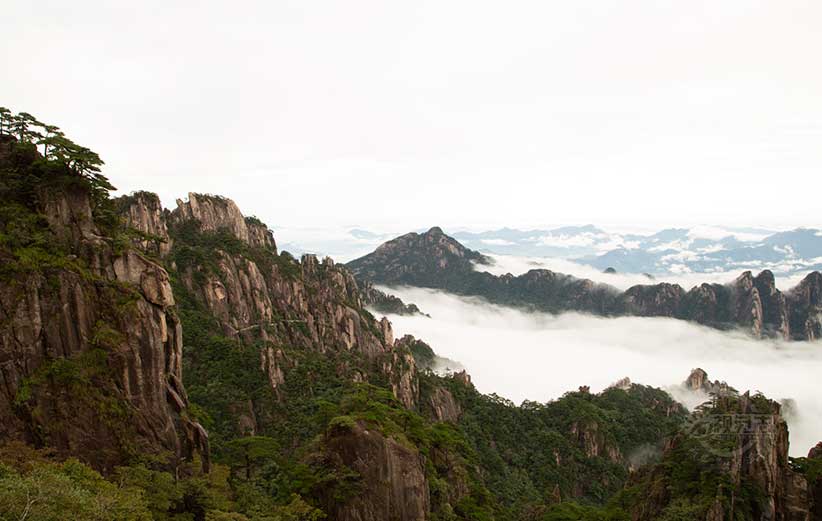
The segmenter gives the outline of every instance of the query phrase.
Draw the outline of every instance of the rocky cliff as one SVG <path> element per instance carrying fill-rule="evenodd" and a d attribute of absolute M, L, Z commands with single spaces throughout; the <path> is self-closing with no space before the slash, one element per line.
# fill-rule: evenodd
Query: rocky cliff
<path fill-rule="evenodd" d="M 693 369 L 683 384 L 685 388 L 690 391 L 700 391 L 709 395 L 713 394 L 718 395 L 732 393 L 736 393 L 736 390 L 731 387 L 725 382 L 721 382 L 718 380 L 711 381 L 705 371 L 700 368 Z"/>
<path fill-rule="evenodd" d="M 356 472 L 365 485 L 350 501 L 341 502 L 332 497 L 324 498 L 325 510 L 330 514 L 331 519 L 357 521 L 382 520 L 411 521 L 424 521 L 430 518 L 431 506 L 429 487 L 424 465 L 425 459 L 416 449 L 402 444 L 360 421 L 347 425 L 338 425 L 330 429 L 324 440 L 327 457 L 331 460 L 323 463 L 327 466 L 343 466 Z"/>
<path fill-rule="evenodd" d="M 661 463 L 635 476 L 633 486 L 642 491 L 632 509 L 632 519 L 638 521 L 662 519 L 677 514 L 696 520 L 719 521 L 727 519 L 801 521 L 810 520 L 807 480 L 788 463 L 788 430 L 778 404 L 758 395 L 745 394 L 741 396 L 730 394 L 714 398 L 711 405 L 695 413 L 684 429 L 668 442 Z"/>
<path fill-rule="evenodd" d="M 189 416 L 181 366 L 182 335 L 168 274 L 162 266 L 127 246 L 118 236 L 119 229 L 105 221 L 106 209 L 94 196 L 92 184 L 64 170 L 43 172 L 37 153 L 24 153 L 12 145 L 0 151 L 0 167 L 4 175 L 2 226 L 0 303 L 0 441 L 21 440 L 34 445 L 51 447 L 64 456 L 77 456 L 102 471 L 127 463 L 144 451 L 164 456 L 174 468 L 197 457 L 208 468 L 208 436 L 203 428 Z"/>
<path fill-rule="evenodd" d="M 142 191 L 117 199 L 118 210 L 124 219 L 125 225 L 132 234 L 134 245 L 139 249 L 149 254 L 162 257 L 170 253 L 172 242 L 168 234 L 167 221 L 167 212 L 162 206 L 160 199 L 155 193 Z"/>
<path fill-rule="evenodd" d="M 747 271 L 730 284 L 703 284 L 687 290 L 676 284 L 637 285 L 623 292 L 609 286 L 542 269 L 532 270 L 518 276 L 509 275 L 495 276 L 481 270 L 481 265 L 492 261 L 479 253 L 466 248 L 436 227 L 423 234 L 407 234 L 384 244 L 370 254 L 347 264 L 358 278 L 380 284 L 403 284 L 440 289 L 461 295 L 480 296 L 494 303 L 551 312 L 578 311 L 608 316 L 622 315 L 668 317 L 691 321 L 719 329 L 742 328 L 755 337 L 774 337 L 789 340 L 814 340 L 822 331 L 822 274 L 814 271 L 795 288 L 784 294 L 776 287 L 773 274 L 766 270 L 755 276 Z"/>
<path fill-rule="evenodd" d="M 132 216 L 161 215 L 159 229 L 166 227 L 173 246 L 165 259 L 175 270 L 183 289 L 217 319 L 225 335 L 248 343 L 263 342 L 260 363 L 275 391 L 284 381 L 285 373 L 296 364 L 287 351 L 294 349 L 336 356 L 351 352 L 360 354 L 388 379 L 398 398 L 409 407 L 415 406 L 418 394 L 413 359 L 409 353 L 395 348 L 391 324 L 386 320 L 377 321 L 365 308 L 366 297 L 349 271 L 329 258 L 321 260 L 307 254 L 298 262 L 286 253 L 278 254 L 272 231 L 256 219 L 244 217 L 234 202 L 225 198 L 191 193 L 186 201 L 178 200 L 176 210 L 164 213 L 140 211 L 144 196 L 121 202 L 122 211 L 137 229 L 157 229 L 152 222 L 136 220 Z M 340 375 L 352 381 L 366 381 L 371 372 L 341 359 L 338 369 Z"/>
<path fill-rule="evenodd" d="M 811 521 L 822 521 L 822 441 L 812 448 L 811 448 L 806 459 L 806 468 L 804 473 L 808 483 L 811 509 Z"/>

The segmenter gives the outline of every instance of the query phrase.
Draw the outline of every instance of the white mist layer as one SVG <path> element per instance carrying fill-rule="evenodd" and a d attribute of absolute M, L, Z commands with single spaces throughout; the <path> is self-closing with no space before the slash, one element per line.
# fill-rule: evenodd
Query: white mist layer
<path fill-rule="evenodd" d="M 384 289 L 414 304 L 432 317 L 390 315 L 396 335 L 411 334 L 429 343 L 437 354 L 464 364 L 480 392 L 497 394 L 518 403 L 526 399 L 543 402 L 554 399 L 582 385 L 590 385 L 593 392 L 599 392 L 626 375 L 634 382 L 664 388 L 690 408 L 701 401 L 690 393 L 682 393 L 678 387 L 696 366 L 705 369 L 711 379 L 724 380 L 740 391 L 760 391 L 774 400 L 793 399 L 796 404 L 795 414 L 786 415 L 791 433 L 791 455 L 802 456 L 822 438 L 822 402 L 820 395 L 822 368 L 822 342 L 792 342 L 755 340 L 742 333 L 721 332 L 682 321 L 659 318 L 601 318 L 573 313 L 557 315 L 524 312 L 431 290 L 404 287 Z"/>
<path fill-rule="evenodd" d="M 497 276 L 507 274 L 520 275 L 534 269 L 547 269 L 552 271 L 611 285 L 621 290 L 625 290 L 636 285 L 645 285 L 663 282 L 678 284 L 687 290 L 703 283 L 717 283 L 724 284 L 734 281 L 744 270 L 716 272 L 700 272 L 673 274 L 655 274 L 653 280 L 642 274 L 623 273 L 609 274 L 593 267 L 565 259 L 549 257 L 526 257 L 483 253 L 494 260 L 494 264 L 489 266 L 478 264 L 474 266 L 477 271 L 485 271 Z M 807 271 L 786 276 L 776 276 L 776 286 L 783 291 L 793 288 L 806 276 Z M 777 265 L 758 268 L 748 268 L 756 274 L 764 268 L 778 269 Z"/>

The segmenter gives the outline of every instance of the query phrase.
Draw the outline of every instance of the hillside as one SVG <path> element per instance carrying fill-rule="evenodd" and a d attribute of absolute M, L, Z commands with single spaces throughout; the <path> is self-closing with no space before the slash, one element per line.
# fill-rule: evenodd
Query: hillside
<path fill-rule="evenodd" d="M 687 485 L 694 476 L 690 460 L 673 451 L 681 440 L 705 448 L 687 423 L 692 417 L 664 391 L 624 381 L 596 395 L 583 386 L 552 402 L 514 404 L 476 391 L 468 374 L 437 375 L 426 370 L 435 350 L 411 336 L 395 339 L 389 320 L 375 318 L 364 306 L 376 298 L 345 266 L 307 255 L 298 260 L 280 250 L 267 226 L 224 197 L 191 193 L 173 209 L 163 208 L 156 194 L 141 192 L 113 199 L 98 156 L 52 131 L 53 141 L 35 143 L 32 118 L 17 135 L 0 137 L 0 519 L 56 520 L 337 521 L 390 520 L 407 521 L 609 519 L 672 519 L 678 508 L 704 519 L 706 500 L 728 509 L 728 492 L 743 492 L 747 506 L 736 519 L 799 519 L 813 507 L 808 495 L 818 484 L 818 453 L 793 464 L 787 460 L 787 430 L 777 407 L 763 397 L 731 396 L 704 409 L 743 420 L 753 413 L 764 415 L 779 436 L 763 436 L 755 424 L 732 439 L 732 449 L 753 439 L 765 462 L 712 453 L 699 470 L 709 486 L 694 493 Z M 436 252 L 435 267 L 456 272 L 481 259 L 434 229 L 425 239 Z M 415 254 L 420 278 L 432 268 L 425 249 Z M 676 496 L 658 496 L 661 479 Z"/>

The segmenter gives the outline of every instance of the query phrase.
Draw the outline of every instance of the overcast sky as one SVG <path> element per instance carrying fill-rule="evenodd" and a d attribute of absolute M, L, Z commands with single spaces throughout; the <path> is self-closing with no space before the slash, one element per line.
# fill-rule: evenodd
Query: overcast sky
<path fill-rule="evenodd" d="M 274 227 L 344 225 L 380 228 L 532 226 L 583 223 L 628 226 L 684 225 L 698 223 L 776 226 L 822 226 L 819 208 L 822 164 L 822 2 L 815 0 L 636 0 L 499 2 L 426 0 L 398 1 L 133 2 L 12 0 L 3 2 L 0 30 L 3 36 L 0 104 L 61 126 L 70 137 L 102 154 L 108 175 L 121 190 L 148 189 L 159 193 L 167 205 L 192 190 L 233 197 L 247 214 L 256 214 Z"/>

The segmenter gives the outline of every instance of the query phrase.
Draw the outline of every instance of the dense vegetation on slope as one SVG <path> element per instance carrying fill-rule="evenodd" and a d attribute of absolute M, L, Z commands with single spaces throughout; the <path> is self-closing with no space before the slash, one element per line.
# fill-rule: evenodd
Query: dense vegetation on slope
<path fill-rule="evenodd" d="M 95 313 L 94 327 L 78 336 L 74 349 L 60 350 L 19 340 L 25 328 L 4 308 L 2 361 L 3 405 L 0 432 L 0 519 L 77 520 L 310 521 L 322 519 L 429 519 L 433 521 L 520 519 L 525 521 L 687 519 L 727 504 L 728 491 L 745 500 L 735 519 L 754 519 L 762 494 L 757 481 L 696 442 L 686 429 L 664 448 L 664 439 L 680 429 L 686 413 L 662 391 L 624 382 L 597 395 L 583 388 L 552 402 L 515 405 L 499 397 L 479 394 L 464 373 L 442 378 L 425 370 L 437 357 L 429 346 L 409 336 L 394 342 L 389 323 L 376 320 L 363 306 L 371 301 L 343 267 L 308 256 L 299 261 L 276 249 L 272 235 L 260 221 L 243 217 L 229 199 L 193 194 L 173 212 L 162 209 L 156 196 L 145 192 L 111 200 L 95 154 L 62 139 L 36 144 L 37 136 L 16 122 L 19 137 L 0 136 L 0 249 L 3 304 L 13 310 L 19 281 L 44 279 L 39 294 L 63 294 L 68 284 L 84 290 L 56 307 L 43 307 L 46 330 L 55 323 L 82 323 L 84 305 Z M 766 414 L 782 426 L 769 401 L 756 398 L 716 403 L 701 414 Z M 814 458 L 794 462 L 798 472 L 818 481 L 818 466 Z M 210 451 L 202 444 L 200 423 L 209 431 Z M 782 448 L 761 445 L 783 459 Z M 21 378 L 7 369 L 25 365 Z M 4 429 L 20 422 L 26 432 Z M 630 471 L 645 463 L 653 465 L 635 474 Z"/>

